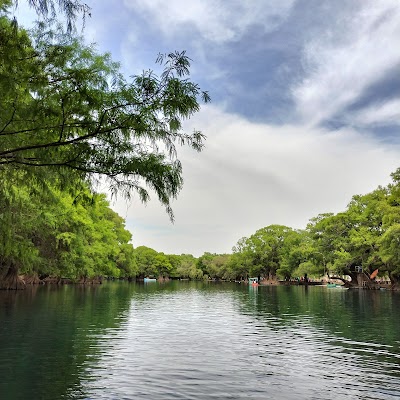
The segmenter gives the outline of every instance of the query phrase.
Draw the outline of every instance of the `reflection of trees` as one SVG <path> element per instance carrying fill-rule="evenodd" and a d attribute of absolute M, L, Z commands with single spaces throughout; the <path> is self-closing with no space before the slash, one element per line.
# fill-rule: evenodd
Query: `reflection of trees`
<path fill-rule="evenodd" d="M 34 287 L 23 292 L 0 292 L 0 360 L 0 374 L 7 379 L 0 381 L 0 398 L 21 399 L 28 399 L 33 397 L 43 399 L 79 398 L 81 381 L 85 376 L 85 369 L 89 363 L 94 363 L 103 350 L 99 338 L 110 330 L 118 329 L 129 307 L 134 286 L 126 284 L 109 284 L 96 286 Z"/>
<path fill-rule="evenodd" d="M 400 305 L 400 299 L 397 293 L 374 291 L 352 290 L 346 291 L 316 287 L 309 288 L 288 286 L 276 287 L 261 287 L 256 291 L 250 291 L 246 288 L 240 298 L 240 311 L 246 314 L 256 316 L 259 321 L 264 320 L 267 325 L 270 317 L 274 317 L 282 328 L 286 329 L 300 320 L 305 320 L 313 327 L 324 330 L 331 336 L 336 336 L 358 342 L 371 343 L 379 343 L 383 345 L 392 345 L 399 346 L 400 321 L 397 317 L 397 311 Z"/>
<path fill-rule="evenodd" d="M 178 282 L 174 281 L 167 284 L 147 284 L 107 283 L 103 285 L 45 286 L 33 286 L 24 291 L 0 291 L 0 362 L 0 375 L 7 378 L 0 381 L 0 399 L 30 399 L 34 393 L 36 398 L 47 400 L 66 398 L 85 398 L 85 393 L 80 393 L 82 380 L 87 378 L 86 368 L 94 366 L 105 349 L 107 334 L 119 328 L 127 315 L 132 301 L 139 307 L 144 307 L 157 296 L 178 291 L 194 291 L 202 293 L 206 296 L 213 292 L 230 291 L 236 286 L 202 282 Z"/>
<path fill-rule="evenodd" d="M 281 345 L 285 347 L 285 338 L 292 338 L 296 344 L 298 332 L 303 335 L 299 343 L 305 343 L 308 335 L 313 335 L 308 342 L 313 349 L 314 340 L 323 340 L 332 348 L 339 347 L 343 351 L 364 356 L 363 348 L 370 343 L 381 344 L 383 349 L 372 353 L 373 362 L 397 364 L 394 353 L 399 353 L 399 339 L 400 323 L 396 315 L 400 301 L 398 293 L 365 291 L 344 291 L 315 287 L 261 286 L 256 289 L 242 284 L 225 284 L 202 282 L 172 282 L 166 284 L 141 284 L 113 283 L 97 286 L 34 287 L 24 292 L 0 292 L 0 371 L 1 376 L 6 379 L 0 380 L 0 399 L 21 399 L 38 398 L 42 399 L 85 398 L 83 381 L 94 375 L 87 369 L 94 368 L 103 355 L 114 331 L 120 329 L 125 322 L 130 310 L 141 309 L 153 309 L 153 304 L 160 304 L 160 296 L 170 297 L 170 293 L 178 291 L 182 297 L 195 293 L 213 301 L 198 304 L 213 306 L 220 299 L 231 299 L 241 315 L 246 315 L 245 323 L 253 323 L 274 340 L 282 339 Z M 241 335 L 240 340 L 252 340 Z M 253 343 L 258 344 L 258 336 Z M 389 345 L 394 347 L 387 351 Z"/>

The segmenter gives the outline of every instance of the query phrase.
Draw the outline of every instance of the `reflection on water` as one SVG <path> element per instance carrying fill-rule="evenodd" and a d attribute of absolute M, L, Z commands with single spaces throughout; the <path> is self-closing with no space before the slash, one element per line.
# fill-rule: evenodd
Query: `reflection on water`
<path fill-rule="evenodd" d="M 400 305 L 400 293 L 332 290 L 321 287 L 250 287 L 238 284 L 214 284 L 173 282 L 165 285 L 156 284 L 140 285 L 124 283 L 111 283 L 95 287 L 66 286 L 61 288 L 38 287 L 22 292 L 0 292 L 0 383 L 0 399 L 245 399 L 249 398 L 260 399 L 392 399 L 400 395 L 400 324 L 397 311 Z"/>

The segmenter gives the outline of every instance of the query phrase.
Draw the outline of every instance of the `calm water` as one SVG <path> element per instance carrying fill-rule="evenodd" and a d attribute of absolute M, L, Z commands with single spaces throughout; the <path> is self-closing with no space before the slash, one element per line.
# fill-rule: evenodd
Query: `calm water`
<path fill-rule="evenodd" d="M 384 292 L 344 291 L 319 287 L 265 287 L 253 288 L 238 284 L 212 284 L 175 282 L 168 284 L 146 284 L 111 283 L 95 287 L 66 286 L 62 287 L 38 287 L 18 293 L 0 292 L 0 399 L 231 399 L 394 399 L 400 396 L 400 293 Z"/>

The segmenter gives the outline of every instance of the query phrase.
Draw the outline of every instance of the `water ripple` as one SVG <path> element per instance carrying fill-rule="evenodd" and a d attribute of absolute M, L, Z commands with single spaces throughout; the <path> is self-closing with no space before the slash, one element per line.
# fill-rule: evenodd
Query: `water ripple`
<path fill-rule="evenodd" d="M 285 313 L 280 316 L 268 314 L 254 317 L 251 313 L 238 313 L 236 299 L 227 293 L 205 294 L 194 291 L 184 293 L 178 292 L 162 297 L 156 297 L 144 302 L 132 302 L 130 313 L 121 330 L 101 339 L 108 349 L 101 359 L 102 368 L 91 371 L 97 378 L 87 383 L 86 391 L 92 398 L 167 399 L 238 399 L 242 398 L 317 399 L 349 398 L 356 399 L 381 399 L 400 395 L 399 366 L 392 361 L 399 358 L 399 354 L 391 351 L 393 345 L 352 340 L 313 325 L 313 315 L 298 316 L 292 313 Z"/>
<path fill-rule="evenodd" d="M 0 340 L 4 344 L 0 351 L 4 366 L 0 372 L 5 379 L 0 385 L 0 398 L 23 398 L 22 389 L 12 382 L 23 382 L 23 376 L 17 372 L 33 359 L 40 368 L 29 369 L 33 376 L 29 386 L 33 398 L 49 399 L 194 399 L 393 399 L 400 396 L 400 328 L 396 314 L 400 300 L 387 294 L 332 293 L 313 287 L 307 292 L 300 288 L 260 288 L 256 290 L 234 286 L 183 285 L 179 286 L 111 286 L 95 293 L 84 294 L 71 291 L 80 308 L 63 292 L 59 304 L 51 295 L 40 307 L 46 307 L 41 319 L 38 309 L 34 318 L 29 305 L 18 320 L 13 313 L 0 324 Z M 50 375 L 58 392 L 50 392 L 51 382 L 43 380 Z M 62 312 L 67 300 L 74 305 Z M 48 343 L 54 343 L 55 352 L 48 348 Z M 57 371 L 57 364 L 65 367 Z M 7 397 L 3 393 L 15 393 Z M 19 356 L 18 365 L 14 354 Z M 27 318 L 30 328 L 26 329 Z"/>

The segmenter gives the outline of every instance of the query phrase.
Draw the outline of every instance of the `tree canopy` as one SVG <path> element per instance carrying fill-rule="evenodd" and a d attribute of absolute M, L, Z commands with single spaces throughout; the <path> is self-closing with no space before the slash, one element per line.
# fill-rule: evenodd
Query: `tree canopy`
<path fill-rule="evenodd" d="M 7 168 L 27 168 L 34 169 L 45 167 L 59 173 L 69 171 L 85 179 L 101 176 L 107 178 L 111 190 L 129 195 L 133 191 L 138 192 L 142 201 L 149 200 L 148 188 L 153 189 L 169 214 L 173 218 L 170 200 L 175 198 L 182 186 L 182 167 L 177 155 L 177 147 L 186 145 L 198 151 L 202 150 L 205 138 L 198 130 L 189 134 L 182 131 L 182 122 L 200 110 L 200 101 L 209 102 L 209 95 L 188 79 L 190 60 L 184 52 L 175 52 L 158 56 L 157 63 L 163 68 L 159 75 L 150 70 L 135 76 L 128 82 L 121 73 L 119 64 L 112 61 L 109 54 L 98 54 L 93 46 L 86 45 L 81 38 L 67 34 L 59 27 L 55 29 L 42 24 L 31 34 L 14 26 L 4 14 L 0 19 L 0 56 L 3 62 L 0 67 L 0 88 L 2 95 L 0 102 L 0 165 Z"/>

